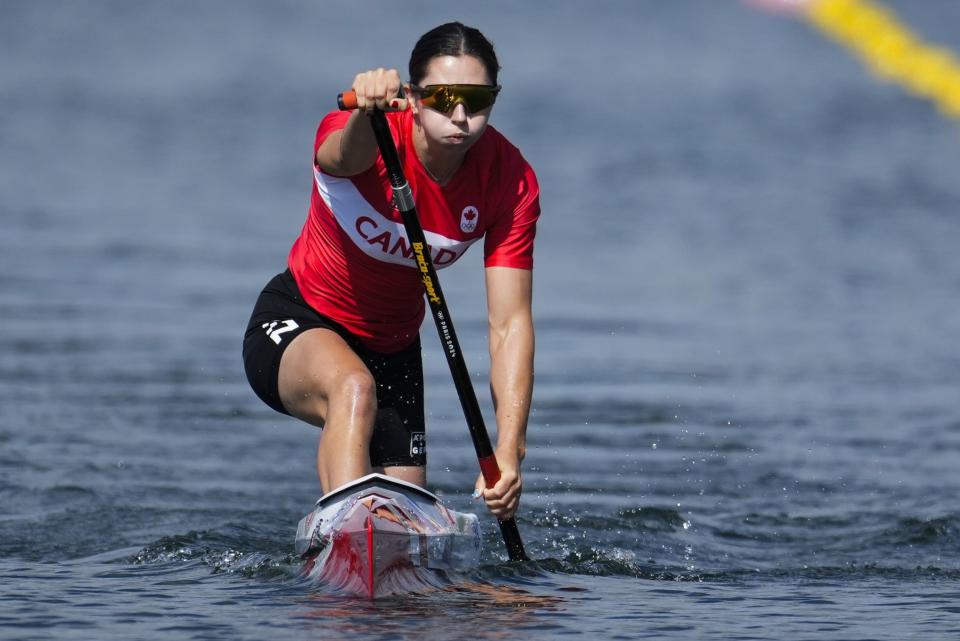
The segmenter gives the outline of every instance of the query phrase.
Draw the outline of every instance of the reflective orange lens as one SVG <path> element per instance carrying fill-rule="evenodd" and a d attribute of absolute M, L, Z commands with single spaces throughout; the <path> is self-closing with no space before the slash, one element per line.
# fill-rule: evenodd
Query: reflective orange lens
<path fill-rule="evenodd" d="M 421 103 L 425 106 L 440 112 L 450 114 L 458 104 L 462 103 L 470 113 L 475 113 L 493 105 L 502 86 L 462 84 L 441 84 L 439 85 L 427 85 L 423 87 L 411 85 L 411 89 L 420 95 Z"/>

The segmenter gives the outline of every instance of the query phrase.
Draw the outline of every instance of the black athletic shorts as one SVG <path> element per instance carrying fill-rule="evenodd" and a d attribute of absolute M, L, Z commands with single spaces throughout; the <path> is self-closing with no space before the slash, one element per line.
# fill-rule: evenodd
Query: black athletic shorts
<path fill-rule="evenodd" d="M 287 270 L 273 278 L 260 294 L 247 327 L 243 345 L 243 357 L 247 378 L 255 393 L 269 406 L 279 412 L 289 414 L 281 402 L 278 389 L 279 366 L 283 352 L 296 336 L 309 329 L 326 328 L 338 333 L 366 365 L 376 382 L 378 412 L 370 449 L 371 467 L 396 466 L 425 466 L 426 451 L 422 362 L 419 337 L 408 347 L 396 353 L 386 354 L 373 351 L 362 344 L 359 339 L 337 323 L 313 310 L 303 299 L 291 272 Z"/>

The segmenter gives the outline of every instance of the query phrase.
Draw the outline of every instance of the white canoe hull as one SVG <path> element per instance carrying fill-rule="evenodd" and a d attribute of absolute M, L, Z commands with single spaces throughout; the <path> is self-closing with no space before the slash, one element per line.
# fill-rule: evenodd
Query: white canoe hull
<path fill-rule="evenodd" d="M 330 492 L 319 500 L 315 509 L 299 523 L 296 542 L 297 553 L 305 560 L 304 571 L 310 578 L 347 594 L 372 598 L 420 590 L 445 584 L 447 572 L 471 570 L 479 565 L 481 540 L 479 523 L 476 515 L 456 512 L 445 507 L 436 496 L 414 485 L 378 474 L 371 474 Z"/>

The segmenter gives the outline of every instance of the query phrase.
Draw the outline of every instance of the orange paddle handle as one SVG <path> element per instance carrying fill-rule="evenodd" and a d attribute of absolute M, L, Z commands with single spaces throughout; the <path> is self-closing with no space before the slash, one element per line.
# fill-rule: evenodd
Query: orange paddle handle
<path fill-rule="evenodd" d="M 358 105 L 355 91 L 349 90 L 338 95 L 338 105 L 341 110 L 352 110 L 356 109 Z"/>

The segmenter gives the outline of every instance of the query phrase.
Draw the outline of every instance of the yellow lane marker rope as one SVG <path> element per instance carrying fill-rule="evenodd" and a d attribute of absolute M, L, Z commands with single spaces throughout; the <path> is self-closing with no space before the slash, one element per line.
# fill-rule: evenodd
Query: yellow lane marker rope
<path fill-rule="evenodd" d="M 960 62 L 954 53 L 947 48 L 927 43 L 900 22 L 891 10 L 871 0 L 753 0 L 750 4 L 772 8 L 777 7 L 802 13 L 812 25 L 857 54 L 874 73 L 884 80 L 898 84 L 914 95 L 933 101 L 942 113 L 948 117 L 960 119 Z"/>

